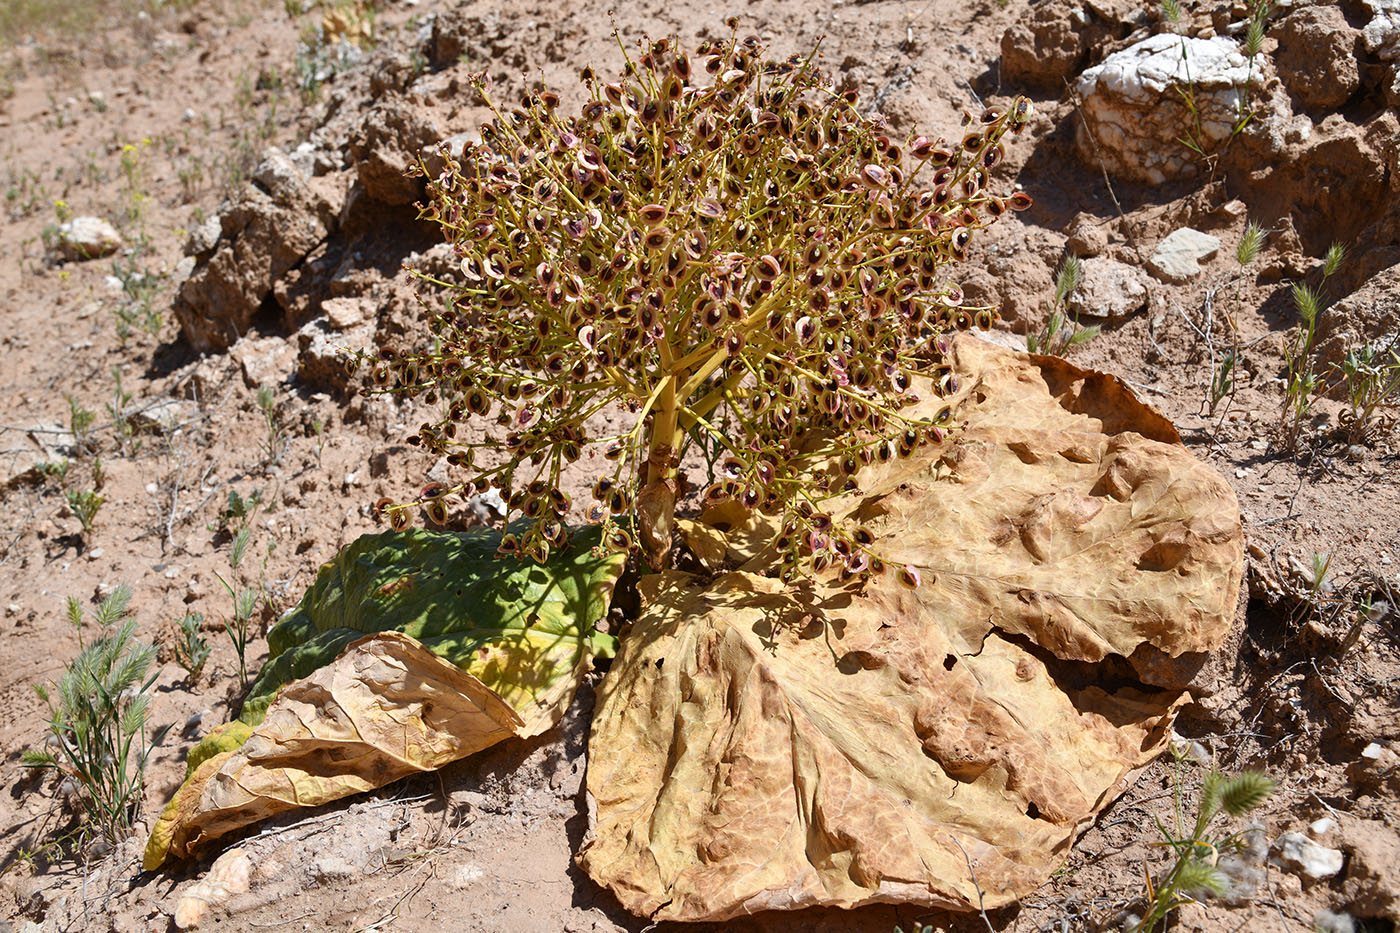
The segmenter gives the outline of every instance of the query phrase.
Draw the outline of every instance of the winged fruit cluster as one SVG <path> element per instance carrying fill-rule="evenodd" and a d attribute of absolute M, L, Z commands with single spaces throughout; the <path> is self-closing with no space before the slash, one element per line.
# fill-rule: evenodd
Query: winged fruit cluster
<path fill-rule="evenodd" d="M 497 487 L 520 526 L 503 536 L 500 551 L 541 560 L 568 541 L 565 519 L 573 505 L 560 477 L 592 444 L 603 447 L 607 464 L 593 487 L 589 520 L 603 523 L 605 547 L 641 551 L 656 568 L 668 564 L 680 458 L 688 441 L 720 449 L 704 502 L 735 501 L 783 518 L 779 544 L 788 573 L 802 565 L 862 576 L 884 571 L 867 530 L 835 523 L 820 503 L 855 486 L 860 469 L 942 439 L 950 417 L 920 418 L 907 413 L 919 394 L 957 388 L 945 358 L 949 330 L 991 325 L 994 309 L 972 306 L 940 270 L 965 256 L 974 231 L 1031 202 L 1023 192 L 1001 197 L 988 190 L 990 174 L 1004 158 L 1002 136 L 1026 124 L 1029 102 L 965 118 L 965 133 L 956 141 L 890 138 L 880 117 L 862 116 L 855 92 L 837 90 L 809 56 L 768 61 L 757 38 L 732 35 L 686 54 L 673 40 L 643 41 L 615 83 L 583 70 L 588 99 L 577 116 L 564 116 L 553 91 L 536 92 L 508 112 L 476 81 L 495 118 L 429 182 L 424 216 L 437 222 L 460 259 L 460 274 L 430 282 L 427 350 L 384 346 L 369 358 L 371 390 L 421 396 L 440 412 L 408 440 L 447 457 L 464 478 L 453 486 L 431 485 L 413 503 L 382 500 L 377 509 L 395 527 L 406 526 L 415 507 L 442 523 L 453 500 Z M 461 426 L 485 418 L 486 436 Z"/>

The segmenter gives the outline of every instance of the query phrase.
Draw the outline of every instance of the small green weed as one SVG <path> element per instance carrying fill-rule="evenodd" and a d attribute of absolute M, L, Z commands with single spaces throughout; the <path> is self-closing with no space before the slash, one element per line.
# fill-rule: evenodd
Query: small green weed
<path fill-rule="evenodd" d="M 58 772 L 76 796 L 85 819 L 84 831 L 113 843 L 127 836 L 140 806 L 144 767 L 152 749 L 160 744 L 168 727 L 157 730 L 148 743 L 146 732 L 149 710 L 149 692 L 156 675 L 147 676 L 155 656 L 155 647 L 135 640 L 136 619 L 129 617 L 130 590 L 122 585 L 97 608 L 94 620 L 99 636 L 84 647 L 51 689 L 35 687 L 48 707 L 49 738 L 42 748 L 26 750 L 21 757 L 24 765 Z M 68 617 L 83 638 L 84 613 L 76 599 L 68 599 Z"/>
<path fill-rule="evenodd" d="M 191 155 L 188 161 L 177 169 L 177 176 L 180 183 L 183 201 L 188 202 L 193 201 L 202 189 L 206 178 L 205 161 L 201 155 Z"/>
<path fill-rule="evenodd" d="M 1244 49 L 1248 62 L 1248 72 L 1244 87 L 1239 97 L 1237 119 L 1231 135 L 1232 139 L 1242 131 L 1254 115 L 1251 99 L 1252 95 L 1252 83 L 1257 61 L 1261 53 L 1269 19 L 1273 11 L 1273 0 L 1254 0 L 1251 6 L 1250 19 L 1245 33 Z"/>
<path fill-rule="evenodd" d="M 251 539 L 251 529 L 245 526 L 239 529 L 232 539 L 229 555 L 229 564 L 232 569 L 239 569 Z"/>
<path fill-rule="evenodd" d="M 7 183 L 5 195 L 8 219 L 17 220 L 36 212 L 47 200 L 46 192 L 41 175 L 27 168 L 17 171 L 11 166 L 7 171 L 9 177 Z"/>
<path fill-rule="evenodd" d="M 71 464 L 69 460 L 61 458 L 55 461 L 46 461 L 37 465 L 36 470 L 40 477 L 45 481 L 51 481 L 61 484 L 66 477 Z"/>
<path fill-rule="evenodd" d="M 270 386 L 260 386 L 257 391 L 256 400 L 258 408 L 263 418 L 266 431 L 266 436 L 262 446 L 265 454 L 264 463 L 269 464 L 279 463 L 287 442 L 280 421 L 275 393 Z"/>
<path fill-rule="evenodd" d="M 256 591 L 247 587 L 238 592 L 226 579 L 216 573 L 217 577 L 228 593 L 233 602 L 232 616 L 224 621 L 225 630 L 233 644 L 238 657 L 240 681 L 245 688 L 247 684 L 246 653 L 247 645 L 250 639 L 250 625 L 257 601 Z"/>
<path fill-rule="evenodd" d="M 198 681 L 212 650 L 202 633 L 203 615 L 198 612 L 190 611 L 179 621 L 180 639 L 174 644 L 173 653 L 177 664 L 186 671 L 190 685 Z"/>
<path fill-rule="evenodd" d="M 1236 350 L 1232 349 L 1224 352 L 1215 366 L 1209 392 L 1208 404 L 1209 414 L 1213 417 L 1220 402 L 1228 397 L 1233 397 L 1236 389 L 1236 384 L 1234 372 L 1238 360 Z"/>
<path fill-rule="evenodd" d="M 1147 912 L 1131 929 L 1131 933 L 1151 933 L 1173 910 L 1196 901 L 1198 895 L 1206 892 L 1220 894 L 1227 890 L 1228 880 L 1214 863 L 1220 853 L 1243 848 L 1243 832 L 1219 835 L 1210 832 L 1219 816 L 1242 817 L 1261 804 L 1276 790 L 1276 783 L 1261 772 L 1247 772 L 1228 777 L 1212 769 L 1203 778 L 1195 819 L 1188 828 L 1178 779 L 1173 779 L 1174 829 L 1170 830 L 1157 819 L 1157 827 L 1163 838 L 1162 845 L 1172 848 L 1177 861 L 1154 886 L 1149 878 L 1146 896 Z"/>
<path fill-rule="evenodd" d="M 1312 353 L 1315 341 L 1318 317 L 1327 306 L 1325 286 L 1328 279 L 1338 271 L 1345 258 L 1345 248 L 1339 243 L 1334 243 L 1325 254 L 1321 280 L 1316 288 L 1304 283 L 1294 283 L 1291 292 L 1293 303 L 1301 322 L 1301 328 L 1285 348 L 1284 406 L 1279 427 L 1279 436 L 1285 450 L 1294 451 L 1298 448 L 1302 426 L 1314 410 L 1315 400 L 1323 384 L 1315 366 Z"/>
<path fill-rule="evenodd" d="M 278 110 L 282 97 L 281 81 L 272 81 L 246 70 L 237 77 L 237 90 L 235 101 L 236 136 L 232 144 L 216 160 L 219 174 L 222 178 L 226 193 L 231 193 L 245 181 L 261 157 L 266 144 L 276 133 L 278 126 Z"/>
<path fill-rule="evenodd" d="M 96 414 L 81 404 L 75 397 L 65 395 L 69 407 L 69 427 L 75 441 L 75 451 L 78 455 L 95 450 L 95 439 L 93 435 L 93 428 L 96 418 Z"/>
<path fill-rule="evenodd" d="M 1400 350 L 1393 345 L 1384 348 L 1368 345 L 1355 348 L 1347 352 L 1341 364 L 1334 368 L 1348 406 L 1343 416 L 1343 424 L 1351 443 L 1365 443 L 1389 426 L 1393 426 L 1395 419 L 1382 417 L 1384 410 L 1400 407 Z"/>
<path fill-rule="evenodd" d="M 143 249 L 146 245 L 146 236 L 144 222 L 147 205 L 151 196 L 145 191 L 145 151 L 151 143 L 150 138 L 142 138 L 139 142 L 123 144 L 120 154 L 120 168 L 123 179 L 124 206 L 125 224 L 135 231 L 139 243 Z"/>
<path fill-rule="evenodd" d="M 164 277 L 161 273 L 138 267 L 136 258 L 133 254 L 124 261 L 119 260 L 113 264 L 113 274 L 122 283 L 123 299 L 113 312 L 117 323 L 117 334 L 124 347 L 138 329 L 152 336 L 158 335 L 163 322 L 163 316 L 156 304 L 155 299 Z"/>
<path fill-rule="evenodd" d="M 1080 327 L 1076 314 L 1071 314 L 1068 309 L 1069 299 L 1078 287 L 1080 279 L 1080 264 L 1077 257 L 1071 255 L 1064 258 L 1057 272 L 1055 280 L 1055 299 L 1046 320 L 1038 332 L 1027 336 L 1027 348 L 1029 352 L 1063 357 L 1073 348 L 1089 342 L 1099 334 L 1101 328 L 1097 325 Z"/>
<path fill-rule="evenodd" d="M 1223 316 L 1229 328 L 1231 347 L 1218 355 L 1213 341 L 1208 340 L 1211 359 L 1212 376 L 1206 401 L 1209 415 L 1213 418 L 1222 400 L 1233 400 L 1236 389 L 1236 373 L 1244 355 L 1237 315 L 1242 305 L 1240 288 L 1249 266 L 1253 264 L 1261 253 L 1268 231 L 1251 221 L 1246 224 L 1234 256 L 1240 270 L 1233 277 L 1212 289 L 1207 300 L 1213 302 L 1216 292 L 1229 288 L 1229 300 L 1224 303 Z M 1228 404 L 1222 417 L 1229 411 Z"/>
<path fill-rule="evenodd" d="M 113 398 L 105 406 L 112 423 L 120 451 L 123 456 L 133 456 L 138 453 L 141 447 L 141 440 L 135 436 L 137 432 L 127 414 L 128 408 L 133 397 L 123 386 L 123 375 L 120 367 L 113 366 L 110 371 L 114 381 Z"/>
<path fill-rule="evenodd" d="M 346 40 L 328 41 L 323 30 L 318 26 L 307 26 L 302 32 L 295 56 L 294 64 L 297 88 L 303 104 L 309 105 L 317 100 L 325 83 L 360 60 L 362 54 L 359 49 Z"/>
<path fill-rule="evenodd" d="M 64 495 L 70 510 L 79 521 L 84 535 L 87 536 L 91 534 L 96 517 L 104 501 L 104 497 L 92 490 L 67 490 Z"/>
<path fill-rule="evenodd" d="M 216 523 L 208 527 L 209 531 L 235 537 L 239 531 L 245 529 L 262 502 L 262 488 L 257 488 L 244 497 L 233 489 L 229 489 L 226 506 L 219 513 Z"/>
<path fill-rule="evenodd" d="M 1217 147 L 1210 140 L 1206 132 L 1205 121 L 1198 102 L 1196 85 L 1191 74 L 1187 42 L 1183 39 L 1180 46 L 1183 68 L 1186 74 L 1186 83 L 1174 85 L 1189 113 L 1190 125 L 1177 141 L 1194 153 L 1213 174 L 1220 154 L 1248 126 L 1255 114 L 1252 99 L 1254 74 L 1273 7 L 1272 0 L 1253 0 L 1243 46 L 1248 62 L 1247 76 L 1242 88 L 1237 88 L 1235 119 L 1228 136 L 1222 145 Z M 1182 23 L 1183 15 L 1179 0 L 1162 0 L 1161 7 L 1164 19 L 1173 25 Z"/>

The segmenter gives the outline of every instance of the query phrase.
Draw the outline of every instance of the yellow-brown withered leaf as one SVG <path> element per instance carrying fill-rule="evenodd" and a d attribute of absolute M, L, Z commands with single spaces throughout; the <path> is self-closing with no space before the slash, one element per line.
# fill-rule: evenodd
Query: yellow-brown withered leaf
<path fill-rule="evenodd" d="M 708 582 L 675 572 L 644 579 L 644 608 L 599 694 L 587 777 L 596 823 L 579 861 L 632 911 L 659 920 L 718 920 L 762 910 L 904 901 L 962 910 L 1005 905 L 1033 891 L 1062 862 L 1076 833 L 1125 788 L 1133 773 L 1163 748 L 1195 659 L 1224 639 L 1235 610 L 1244 557 L 1238 509 L 1228 485 L 1181 446 L 1171 426 L 1109 377 L 960 338 L 952 356 L 963 385 L 957 396 L 924 404 L 951 404 L 960 429 L 944 443 L 860 477 L 864 488 L 841 505 L 876 534 L 876 551 L 915 570 L 922 585 L 907 589 L 892 571 L 865 584 L 826 577 L 793 588 L 756 573 L 732 572 Z"/>
<path fill-rule="evenodd" d="M 559 722 L 596 655 L 613 653 L 614 637 L 596 631 L 623 565 L 624 555 L 592 552 L 602 533 L 596 526 L 576 533 L 572 548 L 555 551 L 544 564 L 496 560 L 498 537 L 494 532 L 391 532 L 362 536 L 325 564 L 300 604 L 268 633 L 270 657 L 250 689 L 239 720 L 216 727 L 190 751 L 186 779 L 151 832 L 143 861 L 149 870 L 171 857 L 186 858 L 204 841 L 293 807 L 318 805 L 465 756 L 505 737 L 538 735 Z"/>
<path fill-rule="evenodd" d="M 417 640 L 397 632 L 383 632 L 355 641 L 338 659 L 282 689 L 271 702 L 262 721 L 238 748 L 203 761 L 176 795 L 153 830 L 147 853 L 147 868 L 157 867 L 169 853 L 183 858 L 210 840 L 287 810 L 316 806 L 359 792 L 373 789 L 410 774 L 434 769 L 528 730 L 525 720 L 501 696 L 472 675 L 427 650 Z"/>

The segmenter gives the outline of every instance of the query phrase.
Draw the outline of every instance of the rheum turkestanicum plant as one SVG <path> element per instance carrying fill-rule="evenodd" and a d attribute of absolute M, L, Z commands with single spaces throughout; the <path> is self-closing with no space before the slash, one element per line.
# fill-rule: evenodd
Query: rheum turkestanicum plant
<path fill-rule="evenodd" d="M 956 383 L 944 360 L 949 330 L 990 325 L 995 310 L 967 304 L 960 289 L 939 274 L 947 263 L 964 258 L 974 232 L 1031 200 L 1021 191 L 1004 198 L 989 190 L 989 175 L 1004 158 L 1002 136 L 1025 126 L 1029 103 L 966 117 L 959 140 L 891 139 L 881 118 L 862 115 L 856 93 L 835 88 L 810 56 L 769 61 L 756 37 L 703 42 L 692 59 L 673 40 L 643 41 L 615 83 L 583 70 L 588 99 L 577 116 L 564 116 L 554 92 L 537 92 L 509 111 L 493 100 L 483 78 L 475 83 L 495 115 L 479 136 L 429 178 L 425 217 L 437 222 L 460 258 L 460 276 L 424 277 L 428 350 L 385 346 L 369 359 L 371 389 L 421 396 L 441 413 L 409 439 L 461 468 L 459 483 L 429 486 L 413 503 L 380 502 L 377 511 L 399 528 L 416 506 L 441 523 L 452 499 L 498 487 L 515 522 L 503 537 L 501 552 L 541 559 L 568 541 L 564 520 L 573 506 L 560 478 L 591 444 L 604 447 L 607 466 L 594 485 L 590 520 L 603 523 L 606 546 L 641 550 L 655 568 L 669 564 L 681 455 L 691 441 L 715 454 L 704 502 L 736 501 L 782 518 L 778 543 L 786 573 L 805 566 L 863 576 L 884 571 L 867 530 L 833 522 L 822 501 L 853 488 L 862 466 L 911 452 L 949 429 L 947 412 L 932 420 L 908 414 L 918 392 L 946 392 Z M 487 432 L 462 430 L 472 418 L 488 421 Z M 903 568 L 901 579 L 917 586 L 917 573 Z"/>

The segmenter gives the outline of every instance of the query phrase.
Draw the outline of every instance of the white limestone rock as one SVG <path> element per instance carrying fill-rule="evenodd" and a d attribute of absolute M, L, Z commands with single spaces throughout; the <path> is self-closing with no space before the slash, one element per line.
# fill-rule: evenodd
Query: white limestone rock
<path fill-rule="evenodd" d="M 1168 282 L 1179 283 L 1190 280 L 1201 272 L 1200 262 L 1210 260 L 1219 252 L 1220 241 L 1217 237 L 1184 227 L 1175 231 L 1162 240 L 1148 260 L 1149 267 L 1156 276 Z"/>
<path fill-rule="evenodd" d="M 1344 860 L 1343 852 L 1323 846 L 1301 833 L 1287 832 L 1280 836 L 1274 845 L 1273 861 L 1286 869 L 1311 880 L 1322 880 L 1340 873 Z"/>
<path fill-rule="evenodd" d="M 123 240 L 117 230 L 106 220 L 91 216 L 80 216 L 65 222 L 58 228 L 57 247 L 64 259 L 75 261 L 105 257 L 111 255 L 121 248 Z"/>
<path fill-rule="evenodd" d="M 1070 297 L 1070 308 L 1082 317 L 1099 318 L 1122 318 L 1142 310 L 1148 304 L 1148 278 L 1139 268 L 1104 257 L 1093 257 L 1081 260 L 1080 285 Z"/>
<path fill-rule="evenodd" d="M 1244 108 L 1247 88 L 1256 93 L 1265 87 L 1267 62 L 1259 56 L 1252 67 L 1233 39 L 1222 37 L 1204 39 L 1165 33 L 1149 37 L 1112 55 L 1080 76 L 1077 86 L 1085 119 L 1077 124 L 1076 149 L 1086 164 L 1097 167 L 1100 157 L 1110 175 L 1127 180 L 1156 184 L 1196 174 L 1201 159 L 1181 141 L 1194 138 L 1209 152 L 1230 137 Z M 1187 103 L 1187 95 L 1194 102 L 1195 115 Z"/>
<path fill-rule="evenodd" d="M 1367 51 L 1381 59 L 1391 61 L 1400 59 L 1400 0 L 1363 0 L 1363 5 L 1370 11 L 1372 19 L 1362 28 L 1362 39 Z"/>

